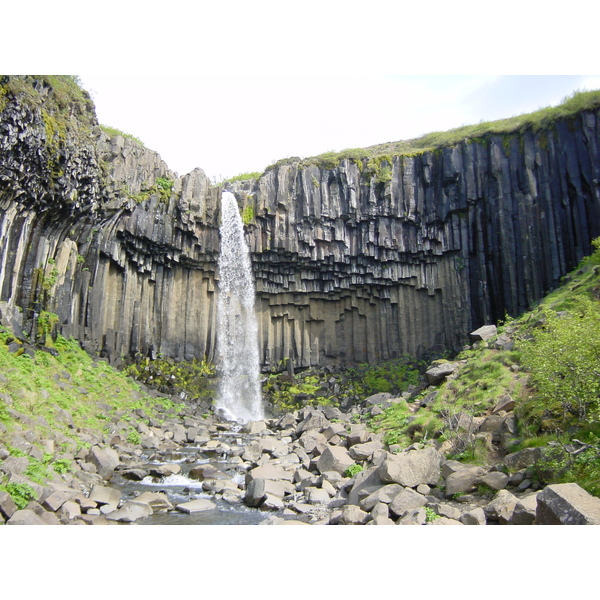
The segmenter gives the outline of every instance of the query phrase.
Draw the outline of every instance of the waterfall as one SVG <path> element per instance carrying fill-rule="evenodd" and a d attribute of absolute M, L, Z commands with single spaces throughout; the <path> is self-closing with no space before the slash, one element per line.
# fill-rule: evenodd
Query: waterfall
<path fill-rule="evenodd" d="M 263 419 L 263 413 L 259 372 L 258 326 L 255 311 L 255 293 L 249 251 L 244 239 L 243 225 L 236 199 L 232 193 L 223 191 L 221 206 L 221 223 L 220 227 L 221 249 L 218 264 L 219 279 L 217 301 L 217 346 L 218 366 L 221 376 L 216 409 L 228 419 L 243 422 L 259 420 Z"/>

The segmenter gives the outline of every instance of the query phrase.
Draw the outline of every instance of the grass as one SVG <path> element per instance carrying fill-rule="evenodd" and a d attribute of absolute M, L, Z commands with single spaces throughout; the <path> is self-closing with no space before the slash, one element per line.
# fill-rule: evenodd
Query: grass
<path fill-rule="evenodd" d="M 131 140 L 135 142 L 141 146 L 145 148 L 145 144 L 138 138 L 129 133 L 123 131 L 103 124 L 101 124 L 100 127 L 104 133 L 106 133 L 109 137 L 113 137 L 120 136 Z"/>
<path fill-rule="evenodd" d="M 600 90 L 594 91 L 578 91 L 567 97 L 558 105 L 541 108 L 533 112 L 493 121 L 483 121 L 477 124 L 467 125 L 445 131 L 435 131 L 413 139 L 380 144 L 364 148 L 350 148 L 338 152 L 331 151 L 312 157 L 301 159 L 295 157 L 281 160 L 269 166 L 266 170 L 271 170 L 285 164 L 296 162 L 302 167 L 313 165 L 326 169 L 337 167 L 344 160 L 351 160 L 361 168 L 373 171 L 374 160 L 391 163 L 393 157 L 405 155 L 409 156 L 464 142 L 486 143 L 485 139 L 492 135 L 512 136 L 530 130 L 535 133 L 541 132 L 559 120 L 571 118 L 582 111 L 597 109 L 600 105 Z M 391 175 L 391 171 L 381 167 L 370 174 L 375 175 L 378 183 L 386 183 Z M 510 146 L 508 137 L 505 144 L 507 151 Z"/>
<path fill-rule="evenodd" d="M 153 399 L 141 392 L 139 384 L 101 360 L 95 361 L 81 349 L 75 340 L 67 340 L 58 335 L 55 342 L 56 356 L 41 350 L 35 350 L 32 357 L 27 351 L 20 354 L 8 351 L 8 343 L 13 340 L 10 332 L 2 331 L 0 335 L 0 370 L 5 376 L 0 381 L 0 394 L 12 400 L 12 408 L 34 420 L 36 429 L 42 433 L 58 431 L 68 438 L 77 440 L 75 430 L 65 420 L 62 410 L 69 411 L 75 428 L 88 428 L 103 433 L 107 431 L 107 422 L 114 416 L 124 411 L 130 412 L 137 408 L 143 408 L 148 415 L 155 413 L 171 401 L 164 399 Z M 14 427 L 15 421 L 4 403 L 0 403 L 0 419 L 10 432 Z"/>

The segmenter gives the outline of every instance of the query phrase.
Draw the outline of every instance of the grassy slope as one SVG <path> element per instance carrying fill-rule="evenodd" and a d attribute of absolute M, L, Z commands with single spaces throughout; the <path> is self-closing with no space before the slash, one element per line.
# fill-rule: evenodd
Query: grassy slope
<path fill-rule="evenodd" d="M 508 453 L 531 447 L 545 447 L 547 454 L 546 467 L 538 472 L 541 483 L 576 481 L 591 493 L 600 496 L 600 243 L 597 251 L 563 279 L 563 285 L 548 295 L 534 308 L 516 319 L 509 319 L 498 330 L 498 335 L 509 335 L 516 344 L 512 350 L 494 348 L 495 339 L 475 345 L 457 356 L 456 360 L 466 361 L 456 376 L 439 386 L 435 399 L 428 407 L 415 410 L 432 389 L 425 390 L 417 396 L 393 406 L 369 422 L 372 428 L 383 433 L 387 442 L 406 446 L 417 441 L 434 438 L 443 443 L 449 457 L 470 462 L 489 463 L 496 459 L 482 441 L 468 436 L 464 428 L 472 419 L 481 420 L 489 415 L 499 400 L 509 395 L 515 402 L 516 431 L 504 440 L 504 452 Z"/>

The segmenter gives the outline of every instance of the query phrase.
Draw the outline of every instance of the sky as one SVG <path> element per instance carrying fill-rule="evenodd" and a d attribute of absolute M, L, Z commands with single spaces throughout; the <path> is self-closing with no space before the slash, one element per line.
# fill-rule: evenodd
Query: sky
<path fill-rule="evenodd" d="M 5 73 L 77 74 L 92 96 L 100 123 L 129 133 L 160 154 L 170 169 L 182 175 L 199 166 L 214 180 L 263 169 L 277 160 L 293 156 L 301 157 L 411 138 L 430 132 L 511 116 L 557 103 L 577 89 L 600 89 L 600 76 L 579 74 L 598 72 L 595 24 L 600 11 L 586 0 L 570 0 L 569 9 L 537 0 L 505 0 L 500 4 L 469 0 L 413 2 L 402 0 L 307 0 L 297 3 L 268 0 L 204 0 L 151 3 L 136 0 L 83 3 L 70 0 L 40 1 L 24 0 L 3 8 L 3 36 L 4 47 L 19 49 L 0 57 Z"/>
<path fill-rule="evenodd" d="M 183 78 L 170 82 L 168 88 L 149 90 L 145 80 L 132 74 L 119 79 L 113 75 L 80 73 L 83 87 L 91 93 L 101 123 L 131 134 L 159 153 L 170 169 L 182 175 L 199 166 L 211 178 L 218 180 L 247 172 L 260 171 L 277 160 L 291 156 L 306 157 L 327 152 L 413 138 L 426 133 L 515 115 L 556 104 L 577 89 L 600 89 L 600 76 L 516 75 L 435 76 L 365 75 L 357 82 L 341 79 L 295 77 L 273 80 L 258 80 L 216 88 L 201 78 Z"/>

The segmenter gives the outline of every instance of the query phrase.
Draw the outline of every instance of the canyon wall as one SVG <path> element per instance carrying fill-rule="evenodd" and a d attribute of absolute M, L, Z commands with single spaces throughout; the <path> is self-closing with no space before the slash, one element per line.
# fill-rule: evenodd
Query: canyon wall
<path fill-rule="evenodd" d="M 600 234 L 600 112 L 595 108 L 555 122 L 542 130 L 489 136 L 422 153 L 362 160 L 304 161 L 289 159 L 268 169 L 258 180 L 230 183 L 242 210 L 255 273 L 262 363 L 265 370 L 279 368 L 290 357 L 296 367 L 344 362 L 374 362 L 402 355 L 459 349 L 476 327 L 523 311 L 555 285 L 590 249 L 590 240 Z M 8 93 L 0 117 L 0 319 L 38 337 L 40 313 L 56 314 L 55 330 L 80 340 L 85 347 L 117 361 L 136 354 L 187 359 L 214 356 L 220 188 L 211 186 L 200 168 L 180 178 L 171 172 L 156 153 L 121 135 L 110 136 L 97 126 L 91 105 L 85 110 L 86 118 L 70 115 L 59 139 L 48 126 L 43 98 L 53 93 L 44 87 L 38 105 Z"/>

